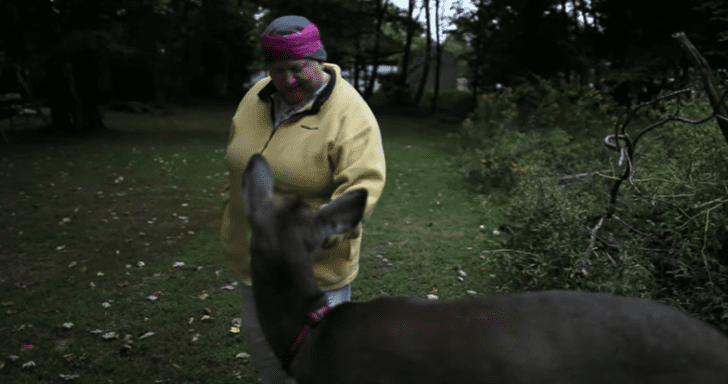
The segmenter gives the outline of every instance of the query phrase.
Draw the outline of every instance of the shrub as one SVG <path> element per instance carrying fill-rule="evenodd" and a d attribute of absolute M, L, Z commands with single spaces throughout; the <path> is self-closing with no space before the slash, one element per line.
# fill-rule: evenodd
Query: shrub
<path fill-rule="evenodd" d="M 464 123 L 459 134 L 462 169 L 479 190 L 507 197 L 501 209 L 506 221 L 502 227 L 507 236 L 497 244 L 503 248 L 487 257 L 483 267 L 496 277 L 489 282 L 495 290 L 573 288 L 613 292 L 621 295 L 650 297 L 678 305 L 727 331 L 728 306 L 728 145 L 714 123 L 694 125 L 672 122 L 647 133 L 638 143 L 632 182 L 623 182 L 618 192 L 613 216 L 605 221 L 590 253 L 590 232 L 608 208 L 610 186 L 623 169 L 614 152 L 609 152 L 601 143 L 606 134 L 613 134 L 615 121 L 608 101 L 596 91 L 568 85 L 558 92 L 548 84 L 540 83 L 481 97 L 474 113 Z M 682 100 L 680 115 L 693 120 L 708 116 L 713 112 L 703 94 L 697 92 Z M 671 100 L 661 112 L 642 113 L 628 128 L 630 136 L 677 109 Z M 526 99 L 528 94 L 535 102 L 517 104 L 531 110 L 518 116 L 525 124 L 515 130 L 516 101 Z M 564 179 L 557 176 L 589 172 L 589 177 Z M 594 172 L 612 168 L 606 174 Z"/>
<path fill-rule="evenodd" d="M 649 297 L 654 287 L 652 276 L 653 267 L 646 256 L 634 256 L 623 250 L 610 257 L 619 264 L 616 269 L 612 264 L 612 260 L 602 254 L 585 256 L 588 240 L 588 229 L 603 209 L 603 202 L 594 193 L 593 180 L 582 180 L 572 183 L 567 189 L 548 178 L 531 177 L 523 182 L 504 208 L 508 223 L 503 227 L 512 229 L 504 247 L 512 251 L 495 254 L 487 258 L 484 265 L 488 270 L 496 271 L 495 285 L 497 290 L 530 289 L 587 289 L 597 291 L 614 292 L 622 295 Z M 588 279 L 582 278 L 582 259 L 588 262 Z"/>

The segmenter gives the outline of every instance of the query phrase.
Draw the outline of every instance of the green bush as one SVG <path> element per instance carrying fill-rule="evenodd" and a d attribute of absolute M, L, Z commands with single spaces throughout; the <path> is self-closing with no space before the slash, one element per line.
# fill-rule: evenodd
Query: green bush
<path fill-rule="evenodd" d="M 606 291 L 628 296 L 649 297 L 679 305 L 727 331 L 728 306 L 728 145 L 714 121 L 701 125 L 671 122 L 645 134 L 637 144 L 632 179 L 621 184 L 617 194 L 613 217 L 606 218 L 592 249 L 589 234 L 609 207 L 611 185 L 624 169 L 618 162 L 618 155 L 602 146 L 603 137 L 613 133 L 617 118 L 613 113 L 610 101 L 596 91 L 568 85 L 558 90 L 543 81 L 481 97 L 473 114 L 465 120 L 458 136 L 461 149 L 461 169 L 480 191 L 489 192 L 494 196 L 505 196 L 502 210 L 505 220 L 502 239 L 496 242 L 501 249 L 485 258 L 484 269 L 493 275 L 489 286 L 496 290 L 547 289 L 560 288 Z M 713 112 L 702 92 L 681 100 L 680 116 L 698 120 Z M 626 131 L 634 139 L 639 131 L 676 110 L 675 101 L 665 103 L 663 111 L 642 112 Z"/>
<path fill-rule="evenodd" d="M 511 101 L 512 94 L 510 88 L 500 93 L 482 95 L 473 114 L 464 120 L 458 137 L 461 149 L 461 168 L 467 178 L 476 184 L 477 189 L 481 192 L 488 192 L 494 189 L 509 189 L 515 186 L 518 174 L 528 171 L 530 166 L 519 164 L 519 159 L 532 150 L 535 142 L 522 133 L 511 129 L 511 124 L 517 113 L 516 105 Z"/>
<path fill-rule="evenodd" d="M 547 178 L 531 177 L 520 183 L 520 187 L 510 199 L 504 211 L 509 222 L 504 226 L 509 232 L 505 247 L 513 251 L 494 255 L 485 259 L 485 267 L 492 271 L 497 271 L 495 283 L 498 290 L 543 289 L 563 288 L 613 292 L 621 295 L 649 297 L 654 285 L 652 277 L 653 267 L 645 255 L 634 257 L 623 251 L 610 257 L 620 265 L 615 269 L 609 257 L 584 256 L 588 241 L 588 229 L 603 210 L 603 201 L 596 196 L 591 185 L 596 180 L 583 180 L 573 183 L 567 188 Z M 582 261 L 588 263 L 588 278 L 582 278 Z"/>
<path fill-rule="evenodd" d="M 542 176 L 586 172 L 597 166 L 594 155 L 599 153 L 601 161 L 606 161 L 607 152 L 602 145 L 603 138 L 611 128 L 601 120 L 605 118 L 607 108 L 593 106 L 602 98 L 593 90 L 586 90 L 583 95 L 576 97 L 574 105 L 568 105 L 569 97 L 558 96 L 554 89 L 544 85 L 540 93 L 527 84 L 513 91 L 508 87 L 497 93 L 481 95 L 473 114 L 464 121 L 458 136 L 461 148 L 461 168 L 467 178 L 475 183 L 478 190 L 484 192 L 500 189 L 509 190 L 517 185 L 517 180 L 527 172 L 537 173 Z M 514 123 L 519 113 L 515 100 L 532 91 L 534 98 L 546 95 L 526 119 L 527 125 L 519 129 Z M 561 109 L 571 111 L 576 118 L 563 119 Z M 563 99 L 561 106 L 551 101 Z M 557 124 L 561 118 L 567 125 Z M 585 98 L 593 101 L 584 102 Z"/>

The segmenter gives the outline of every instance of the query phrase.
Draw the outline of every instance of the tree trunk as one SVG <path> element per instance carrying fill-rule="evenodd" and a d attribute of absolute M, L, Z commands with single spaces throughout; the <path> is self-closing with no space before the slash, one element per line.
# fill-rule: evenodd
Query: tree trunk
<path fill-rule="evenodd" d="M 95 85 L 96 79 L 93 68 L 86 68 L 95 64 L 91 57 L 77 60 L 86 64 L 75 64 L 68 62 L 62 63 L 53 69 L 54 83 L 53 90 L 50 95 L 51 117 L 51 129 L 77 135 L 90 134 L 105 129 L 98 106 Z"/>
<path fill-rule="evenodd" d="M 159 106 L 167 104 L 167 95 L 169 87 L 169 65 L 166 65 L 165 61 L 167 53 L 161 51 L 161 44 L 157 44 L 158 48 L 152 53 L 153 61 L 151 65 L 153 73 L 154 99 L 154 104 Z"/>
<path fill-rule="evenodd" d="M 435 74 L 434 91 L 432 103 L 431 108 L 434 112 L 437 108 L 437 104 L 439 93 L 440 84 L 441 64 L 442 52 L 443 48 L 440 42 L 440 36 L 439 25 L 440 21 L 439 14 L 439 0 L 435 0 L 436 10 L 435 8 L 436 36 L 436 63 Z"/>
<path fill-rule="evenodd" d="M 728 142 L 728 108 L 718 91 L 717 82 L 707 62 L 682 31 L 673 35 L 688 53 L 690 59 L 696 67 L 701 76 L 704 86 L 712 107 L 716 115 L 716 120 L 721 131 Z"/>
<path fill-rule="evenodd" d="M 355 41 L 355 49 L 356 49 L 354 57 L 354 66 L 353 81 L 353 85 L 357 92 L 361 93 L 359 82 L 360 72 L 362 61 L 362 55 L 361 40 L 362 32 L 360 28 L 356 34 Z M 362 9 L 362 2 L 358 0 L 357 9 L 361 15 Z"/>
<path fill-rule="evenodd" d="M 389 0 L 385 0 L 383 4 L 381 0 L 376 0 L 376 24 L 374 48 L 372 54 L 373 56 L 372 73 L 368 80 L 369 80 L 364 93 L 364 99 L 369 100 L 374 90 L 374 86 L 376 81 L 376 76 L 378 71 L 380 51 L 380 45 L 383 21 Z"/>
<path fill-rule="evenodd" d="M 415 0 L 409 0 L 408 13 L 406 23 L 406 32 L 405 47 L 402 62 L 400 68 L 400 77 L 398 83 L 398 89 L 397 91 L 399 95 L 395 101 L 404 105 L 408 104 L 409 86 L 407 83 L 409 68 L 409 64 L 415 23 L 412 19 L 415 4 Z"/>
<path fill-rule="evenodd" d="M 421 101 L 429 72 L 430 51 L 431 47 L 431 32 L 430 21 L 429 4 L 429 0 L 424 0 L 424 4 L 426 16 L 426 26 L 427 24 L 426 33 L 427 37 L 426 42 L 426 46 L 424 56 L 424 60 L 423 71 L 419 86 L 417 92 L 413 101 L 413 105 L 417 107 Z"/>

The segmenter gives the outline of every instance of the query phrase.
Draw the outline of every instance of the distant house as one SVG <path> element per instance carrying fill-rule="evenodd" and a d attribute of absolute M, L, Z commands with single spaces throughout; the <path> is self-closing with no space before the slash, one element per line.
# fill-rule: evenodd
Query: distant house
<path fill-rule="evenodd" d="M 441 90 L 454 89 L 459 89 L 467 91 L 467 80 L 463 78 L 459 78 L 458 74 L 463 72 L 452 53 L 443 50 L 441 58 L 441 65 L 439 86 Z M 409 73 L 407 77 L 407 83 L 412 89 L 416 89 L 419 85 L 424 67 L 425 50 L 414 53 L 410 63 Z M 428 77 L 426 83 L 426 87 L 434 87 L 436 74 L 436 54 L 434 46 L 431 51 Z"/>

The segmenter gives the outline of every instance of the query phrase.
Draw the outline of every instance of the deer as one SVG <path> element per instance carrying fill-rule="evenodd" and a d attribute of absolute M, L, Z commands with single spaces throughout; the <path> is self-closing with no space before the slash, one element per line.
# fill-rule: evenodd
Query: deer
<path fill-rule="evenodd" d="M 346 302 L 329 309 L 325 295 L 315 282 L 312 266 L 312 256 L 330 235 L 348 233 L 358 225 L 364 216 L 367 194 L 365 189 L 351 190 L 317 209 L 306 204 L 301 197 L 283 197 L 273 194 L 274 178 L 269 164 L 260 153 L 250 158 L 242 176 L 242 190 L 247 218 L 251 225 L 251 274 L 253 294 L 259 320 L 266 339 L 287 374 L 299 383 L 373 384 L 406 383 L 433 384 L 456 383 L 500 384 L 571 383 L 615 384 L 646 383 L 728 383 L 728 338 L 713 327 L 673 307 L 648 299 L 622 297 L 606 293 L 560 290 L 490 294 L 465 299 L 435 301 L 422 298 L 384 297 L 365 302 Z"/>

